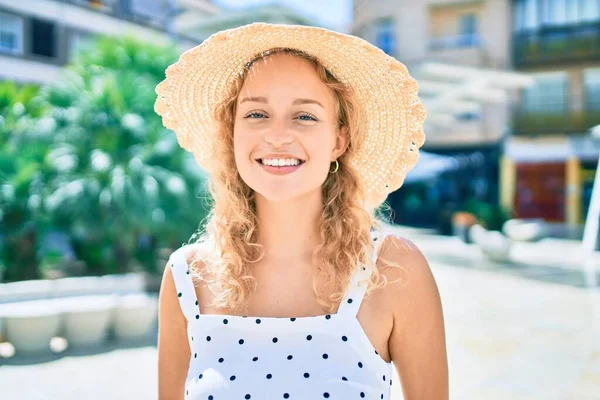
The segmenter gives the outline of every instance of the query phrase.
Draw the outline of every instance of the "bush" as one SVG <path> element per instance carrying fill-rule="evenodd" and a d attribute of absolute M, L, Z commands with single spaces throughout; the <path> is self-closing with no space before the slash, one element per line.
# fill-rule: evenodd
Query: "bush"
<path fill-rule="evenodd" d="M 472 213 L 477 219 L 480 224 L 488 230 L 501 231 L 503 224 L 511 218 L 511 214 L 505 210 L 500 206 L 496 204 L 492 204 L 474 199 L 470 199 L 465 204 L 462 209 L 467 212 Z"/>
<path fill-rule="evenodd" d="M 177 59 L 176 46 L 144 43 L 130 37 L 120 38 L 100 37 L 93 45 L 82 50 L 66 68 L 63 77 L 55 84 L 45 86 L 38 92 L 27 89 L 28 97 L 13 90 L 10 83 L 4 91 L 0 88 L 0 122 L 4 121 L 0 142 L 7 143 L 0 151 L 0 164 L 3 177 L 0 197 L 2 230 L 13 237 L 6 241 L 14 247 L 6 253 L 24 257 L 24 241 L 18 239 L 28 222 L 34 227 L 36 240 L 46 232 L 57 228 L 72 236 L 76 255 L 87 264 L 90 272 L 97 274 L 128 271 L 130 260 L 138 259 L 144 270 L 156 272 L 155 252 L 161 245 L 172 246 L 186 242 L 207 214 L 204 172 L 196 164 L 191 155 L 179 147 L 175 135 L 163 127 L 160 117 L 154 112 L 155 87 L 164 77 L 165 68 Z M 17 272 L 24 267 L 13 256 L 5 261 L 12 280 L 23 279 L 32 273 Z M 28 265 L 39 266 L 34 251 Z M 3 100 L 2 93 L 12 93 L 13 100 Z M 20 105 L 23 97 L 30 99 L 32 104 Z M 12 124 L 8 129 L 6 120 Z"/>

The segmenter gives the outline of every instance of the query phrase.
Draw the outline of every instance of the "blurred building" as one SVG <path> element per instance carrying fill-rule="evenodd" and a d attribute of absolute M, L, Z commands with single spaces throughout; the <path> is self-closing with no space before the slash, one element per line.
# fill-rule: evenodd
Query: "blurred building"
<path fill-rule="evenodd" d="M 219 15 L 205 15 L 204 17 L 186 16 L 179 17 L 177 21 L 177 28 L 179 32 L 183 32 L 187 35 L 204 40 L 212 34 L 222 30 L 231 29 L 248 24 L 258 22 L 314 26 L 317 25 L 315 21 L 281 4 L 274 3 L 258 6 L 245 7 L 241 9 L 223 10 Z"/>
<path fill-rule="evenodd" d="M 200 43 L 213 33 L 254 22 L 264 22 L 306 25 L 315 25 L 314 21 L 283 5 L 273 4 L 234 10 L 222 9 L 209 0 L 0 0 L 0 79 L 9 79 L 24 82 L 44 83 L 55 79 L 60 70 L 69 60 L 78 47 L 84 44 L 95 35 L 120 35 L 131 34 L 148 41 L 158 41 L 175 40 L 182 51 Z"/>
<path fill-rule="evenodd" d="M 396 222 L 424 225 L 435 225 L 440 217 L 439 212 L 446 204 L 456 208 L 470 199 L 491 203 L 499 202 L 499 164 L 511 119 L 509 102 L 517 99 L 518 91 L 497 90 L 488 83 L 476 94 L 448 104 L 451 123 L 437 123 L 438 112 L 431 112 L 430 102 L 444 90 L 449 91 L 459 80 L 470 81 L 468 85 L 477 86 L 477 78 L 482 70 L 488 75 L 510 71 L 511 59 L 510 34 L 511 4 L 506 0 L 356 0 L 354 4 L 354 21 L 352 33 L 367 40 L 404 63 L 420 83 L 420 94 L 429 111 L 426 126 L 427 139 L 424 150 L 434 153 L 453 156 L 460 165 L 452 174 L 435 181 L 429 181 L 415 191 L 408 188 L 391 194 L 388 200 L 399 216 Z M 450 73 L 445 80 L 438 81 L 427 75 L 424 67 L 432 63 L 472 68 L 474 76 L 458 79 Z M 503 101 L 485 100 L 497 94 Z"/>
<path fill-rule="evenodd" d="M 510 64 L 509 27 L 510 7 L 506 1 L 440 0 L 359 0 L 354 2 L 354 22 L 352 33 L 367 40 L 406 64 L 412 74 L 419 78 L 421 65 L 432 62 L 489 69 L 507 69 Z M 450 127 L 439 129 L 433 126 L 428 129 L 427 148 L 432 149 L 469 146 L 494 145 L 503 135 L 509 117 L 505 105 L 486 108 L 481 114 L 466 111 L 457 115 L 457 123 Z M 423 92 L 425 88 L 421 87 L 421 95 L 426 102 L 428 94 Z"/>
<path fill-rule="evenodd" d="M 197 44 L 198 40 L 176 30 L 177 19 L 201 18 L 219 13 L 219 9 L 208 0 L 138 0 L 0 0 L 0 79 L 10 79 L 18 81 L 43 83 L 55 79 L 62 66 L 66 64 L 76 48 L 95 35 L 117 35 L 132 34 L 139 38 L 151 41 L 176 40 L 183 50 Z"/>
<path fill-rule="evenodd" d="M 450 127 L 428 124 L 425 149 L 437 153 L 458 155 L 472 171 L 452 184 L 450 199 L 478 198 L 477 190 L 484 191 L 482 200 L 498 201 L 516 217 L 537 218 L 566 225 L 570 230 L 579 231 L 588 208 L 600 146 L 590 136 L 589 129 L 600 123 L 600 2 L 596 0 L 374 0 L 367 1 L 354 1 L 354 20 L 353 33 L 375 44 L 387 53 L 401 60 L 421 82 L 420 66 L 432 61 L 459 66 L 520 72 L 532 78 L 533 84 L 526 89 L 509 94 L 510 101 L 504 104 L 481 102 L 481 108 L 470 111 L 457 109 L 455 121 Z M 421 94 L 426 104 L 430 84 L 421 85 Z M 441 179 L 437 183 L 438 189 L 453 180 Z M 435 197 L 438 204 L 443 193 L 438 190 Z"/>
<path fill-rule="evenodd" d="M 535 84 L 523 92 L 522 100 L 514 112 L 513 134 L 507 146 L 506 157 L 503 167 L 506 178 L 506 204 L 512 204 L 516 215 L 525 218 L 537 218 L 566 223 L 577 230 L 584 221 L 589 204 L 600 146 L 590 137 L 589 128 L 600 124 L 600 2 L 592 0 L 513 0 L 511 18 L 511 42 L 512 64 L 516 70 L 525 72 L 535 78 Z"/>

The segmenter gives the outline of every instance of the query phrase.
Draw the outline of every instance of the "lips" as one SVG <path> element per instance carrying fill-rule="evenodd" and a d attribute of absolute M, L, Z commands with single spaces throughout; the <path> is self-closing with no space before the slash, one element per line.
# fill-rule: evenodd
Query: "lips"
<path fill-rule="evenodd" d="M 257 164 L 261 167 L 267 172 L 276 175 L 283 175 L 291 173 L 296 171 L 301 168 L 305 163 L 306 162 L 301 162 L 300 164 L 293 166 L 273 166 L 265 165 L 260 162 L 260 160 L 256 160 Z"/>

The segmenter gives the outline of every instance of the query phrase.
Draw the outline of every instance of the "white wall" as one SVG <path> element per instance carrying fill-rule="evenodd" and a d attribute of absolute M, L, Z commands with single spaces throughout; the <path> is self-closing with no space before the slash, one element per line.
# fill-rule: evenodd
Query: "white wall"
<path fill-rule="evenodd" d="M 0 80 L 13 80 L 21 82 L 36 83 L 44 83 L 56 80 L 61 69 L 61 67 L 55 65 L 8 56 L 0 55 Z"/>

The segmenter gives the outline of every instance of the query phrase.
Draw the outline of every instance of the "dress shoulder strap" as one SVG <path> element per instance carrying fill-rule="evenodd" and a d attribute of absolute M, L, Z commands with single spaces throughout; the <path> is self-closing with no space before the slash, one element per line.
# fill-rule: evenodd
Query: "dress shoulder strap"
<path fill-rule="evenodd" d="M 346 294 L 339 307 L 338 314 L 349 315 L 353 317 L 357 315 L 368 286 L 368 280 L 373 270 L 362 265 L 358 265 L 352 277 Z M 377 260 L 380 247 L 386 235 L 385 233 L 379 234 L 376 232 L 371 232 L 371 236 L 373 244 L 373 251 L 371 257 L 371 261 L 375 264 Z"/>
<path fill-rule="evenodd" d="M 199 306 L 193 282 L 190 273 L 187 258 L 187 246 L 182 246 L 171 254 L 167 267 L 172 269 L 172 274 L 177 293 L 178 298 L 182 312 L 188 321 L 199 319 Z"/>

